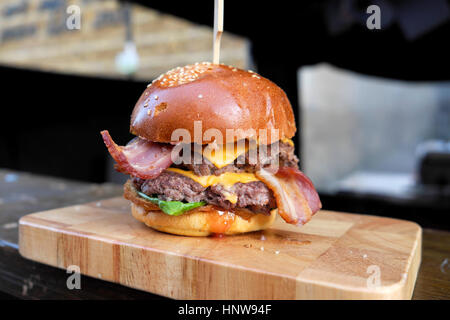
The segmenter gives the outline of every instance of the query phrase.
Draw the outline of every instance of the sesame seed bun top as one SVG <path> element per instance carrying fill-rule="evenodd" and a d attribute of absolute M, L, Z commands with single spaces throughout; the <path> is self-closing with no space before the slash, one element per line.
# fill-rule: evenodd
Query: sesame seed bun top
<path fill-rule="evenodd" d="M 284 91 L 271 81 L 253 72 L 239 69 L 230 66 L 213 64 L 206 62 L 176 68 L 162 75 L 151 83 L 140 97 L 132 113 L 130 129 L 131 133 L 151 141 L 168 143 L 173 142 L 171 138 L 173 131 L 177 129 L 187 129 L 194 143 L 194 121 L 201 121 L 202 134 L 209 129 L 216 129 L 220 131 L 225 139 L 227 129 L 242 129 L 234 138 L 235 141 L 245 138 L 260 139 L 259 129 L 278 129 L 280 135 L 272 137 L 269 130 L 267 144 L 283 138 L 290 138 L 294 135 L 296 130 L 294 117 L 291 105 Z M 204 138 L 201 143 L 208 143 L 213 141 Z"/>

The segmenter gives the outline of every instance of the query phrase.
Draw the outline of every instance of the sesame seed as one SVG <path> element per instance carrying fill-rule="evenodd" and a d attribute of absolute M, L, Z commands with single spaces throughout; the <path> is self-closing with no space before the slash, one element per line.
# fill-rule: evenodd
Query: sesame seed
<path fill-rule="evenodd" d="M 201 63 L 197 63 L 193 65 L 189 65 L 182 67 L 178 67 L 171 70 L 164 74 L 159 77 L 161 79 L 160 86 L 165 87 L 170 87 L 187 83 L 194 81 L 203 73 L 208 70 L 212 70 L 214 68 L 209 66 L 212 64 L 209 62 L 205 62 Z"/>
<path fill-rule="evenodd" d="M 261 247 L 260 250 L 263 251 L 264 251 L 264 247 Z"/>
<path fill-rule="evenodd" d="M 203 96 L 204 95 L 200 94 L 199 93 L 198 98 L 202 99 L 200 98 L 203 98 Z"/>
<path fill-rule="evenodd" d="M 158 100 L 159 97 L 156 95 L 154 97 L 155 100 Z"/>
<path fill-rule="evenodd" d="M 275 254 L 279 254 L 281 252 L 277 250 L 276 252 L 275 250 Z"/>

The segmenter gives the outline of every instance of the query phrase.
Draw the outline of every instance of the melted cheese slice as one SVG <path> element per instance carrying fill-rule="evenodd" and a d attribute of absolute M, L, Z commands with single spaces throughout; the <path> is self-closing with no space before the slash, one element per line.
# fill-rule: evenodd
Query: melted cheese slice
<path fill-rule="evenodd" d="M 236 183 L 247 183 L 255 181 L 259 181 L 255 174 L 251 173 L 241 173 L 227 172 L 222 174 L 218 176 L 214 175 L 202 176 L 197 176 L 191 171 L 184 170 L 176 168 L 169 168 L 165 170 L 178 173 L 190 178 L 200 184 L 205 188 L 214 185 L 220 184 L 229 189 L 231 187 Z M 231 194 L 230 196 L 231 200 L 232 198 Z"/>
<path fill-rule="evenodd" d="M 245 142 L 243 143 L 237 143 L 221 145 L 216 145 L 214 148 L 211 144 L 205 147 L 203 151 L 203 156 L 207 159 L 214 165 L 218 168 L 222 168 L 232 163 L 235 159 L 241 155 L 246 153 L 248 150 L 248 146 Z"/>

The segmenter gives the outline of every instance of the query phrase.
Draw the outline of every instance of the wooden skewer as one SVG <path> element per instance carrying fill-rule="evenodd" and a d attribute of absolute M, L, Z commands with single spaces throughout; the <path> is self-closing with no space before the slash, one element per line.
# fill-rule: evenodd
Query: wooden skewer
<path fill-rule="evenodd" d="M 220 46 L 221 38 L 223 31 L 224 9 L 224 0 L 215 0 L 214 23 L 214 28 L 213 51 L 213 63 L 215 64 L 219 64 L 220 56 Z"/>

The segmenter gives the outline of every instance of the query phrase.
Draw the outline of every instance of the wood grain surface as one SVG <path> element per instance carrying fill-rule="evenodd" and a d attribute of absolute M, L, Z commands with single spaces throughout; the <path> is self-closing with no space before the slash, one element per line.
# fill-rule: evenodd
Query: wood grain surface
<path fill-rule="evenodd" d="M 421 228 L 413 222 L 371 216 L 321 211 L 306 225 L 300 228 L 289 225 L 280 220 L 269 230 L 239 236 L 220 238 L 194 238 L 175 236 L 153 231 L 131 217 L 129 203 L 120 197 L 107 200 L 37 213 L 21 217 L 19 225 L 19 250 L 24 257 L 64 269 L 71 265 L 79 265 L 82 274 L 169 297 L 183 299 L 410 299 L 412 294 L 421 256 Z M 379 270 L 380 282 L 378 287 L 374 281 L 374 270 Z"/>

